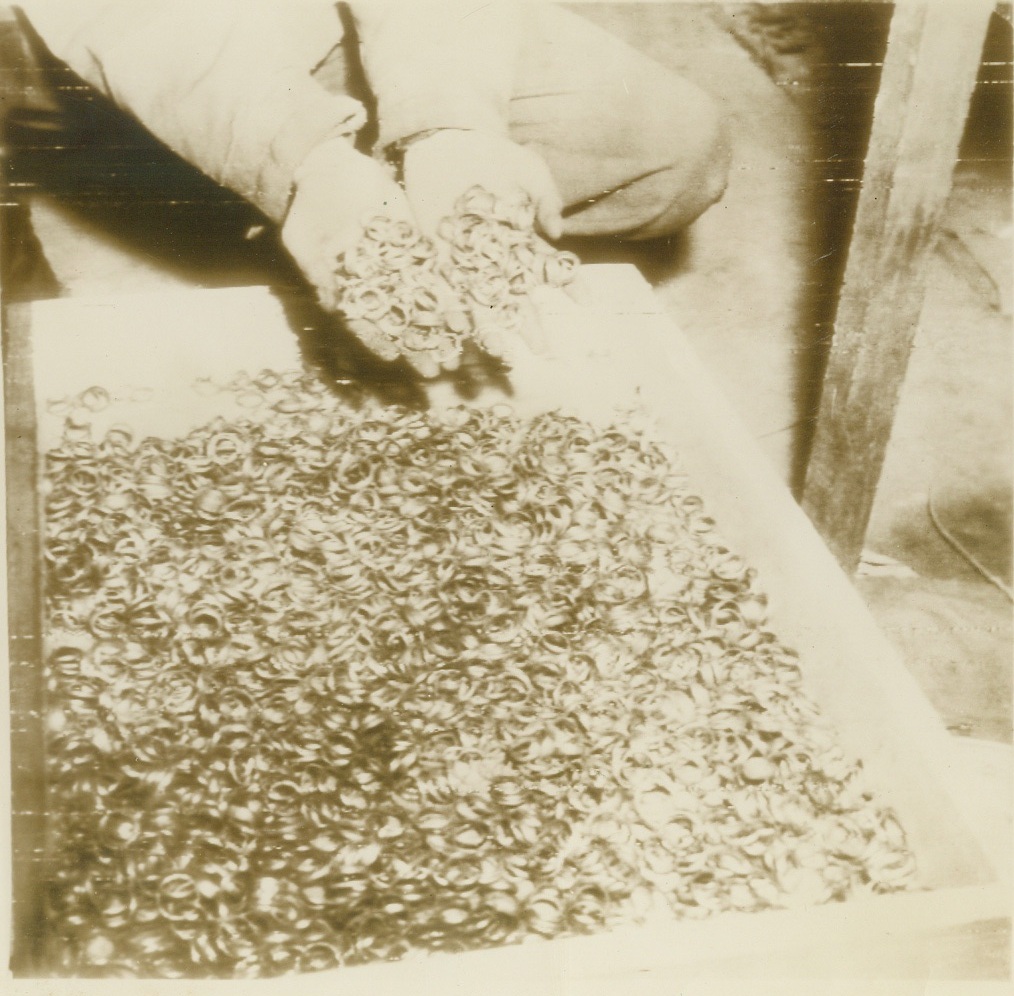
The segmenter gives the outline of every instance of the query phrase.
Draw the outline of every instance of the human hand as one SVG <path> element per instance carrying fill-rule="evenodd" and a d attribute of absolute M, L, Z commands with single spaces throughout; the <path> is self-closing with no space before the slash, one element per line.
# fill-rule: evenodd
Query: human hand
<path fill-rule="evenodd" d="M 443 212 L 430 239 L 420 231 L 411 200 L 379 162 L 359 153 L 343 140 L 323 144 L 310 155 L 297 173 L 295 194 L 282 231 L 282 241 L 315 287 L 323 307 L 341 313 L 349 330 L 382 359 L 403 358 L 426 378 L 457 367 L 464 337 L 469 336 L 493 355 L 507 359 L 518 336 L 537 352 L 543 345 L 541 323 L 528 294 L 546 285 L 573 289 L 578 258 L 557 251 L 535 233 L 539 207 L 531 195 L 515 183 L 512 195 L 497 194 L 475 185 L 447 207 L 433 208 Z M 509 187 L 501 172 L 501 190 Z M 423 225 L 434 224 L 429 215 Z"/>
<path fill-rule="evenodd" d="M 340 288 L 336 298 L 336 307 L 344 315 L 346 324 L 366 341 L 364 334 L 380 343 L 373 348 L 382 355 L 401 356 L 425 377 L 435 376 L 441 369 L 454 370 L 458 365 L 464 337 L 471 332 L 471 325 L 459 296 L 440 273 L 435 246 L 410 221 L 376 217 L 365 224 L 362 237 L 339 258 L 336 273 Z"/>
<path fill-rule="evenodd" d="M 525 224 L 536 229 L 552 241 L 560 238 L 562 231 L 562 200 L 548 166 L 537 153 L 498 134 L 462 129 L 447 129 L 434 132 L 411 143 L 404 153 L 403 176 L 406 195 L 414 215 L 423 232 L 432 238 L 436 236 L 441 222 L 454 214 L 459 199 L 474 187 L 481 188 L 502 204 L 511 205 L 530 204 L 533 215 Z"/>
<path fill-rule="evenodd" d="M 420 304 L 419 314 L 438 314 L 453 327 L 464 322 L 451 290 L 426 258 L 434 256 L 432 246 L 418 231 L 405 193 L 381 164 L 355 150 L 347 140 L 337 139 L 320 144 L 303 162 L 295 176 L 295 193 L 280 234 L 284 245 L 316 291 L 323 308 L 342 313 L 348 328 L 366 347 L 387 361 L 403 356 L 422 376 L 434 376 L 442 366 L 451 369 L 457 366 L 458 351 L 446 336 L 425 336 L 425 327 L 435 328 L 437 323 L 422 317 L 423 326 L 409 328 L 404 318 Z"/>
<path fill-rule="evenodd" d="M 536 152 L 493 132 L 445 129 L 411 142 L 404 155 L 403 176 L 407 198 L 423 232 L 436 239 L 441 256 L 452 261 L 446 271 L 451 283 L 463 294 L 479 344 L 495 356 L 508 357 L 515 334 L 537 353 L 542 351 L 546 343 L 537 310 L 528 294 L 537 279 L 520 288 L 515 278 L 510 296 L 506 298 L 489 293 L 498 280 L 473 282 L 454 278 L 462 276 L 455 260 L 460 251 L 462 207 L 483 219 L 487 243 L 511 244 L 530 257 L 533 253 L 549 258 L 555 253 L 536 233 L 555 241 L 562 233 L 562 201 L 548 166 Z M 494 229 L 497 222 L 504 227 L 498 234 Z"/>
<path fill-rule="evenodd" d="M 558 251 L 534 233 L 532 222 L 534 207 L 527 197 L 510 203 L 479 187 L 474 187 L 459 198 L 452 215 L 440 221 L 438 243 L 445 278 L 467 308 L 471 321 L 473 338 L 489 353 L 508 359 L 515 336 L 524 339 L 533 351 L 540 352 L 543 345 L 541 323 L 534 302 L 535 293 L 547 287 L 567 288 L 575 279 L 579 262 L 575 254 Z"/>

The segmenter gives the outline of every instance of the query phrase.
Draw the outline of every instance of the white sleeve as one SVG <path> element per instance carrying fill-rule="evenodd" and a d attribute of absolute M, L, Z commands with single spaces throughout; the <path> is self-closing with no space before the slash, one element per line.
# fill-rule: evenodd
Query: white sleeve
<path fill-rule="evenodd" d="M 363 66 L 377 104 L 380 148 L 422 131 L 440 128 L 471 128 L 507 134 L 508 106 L 513 91 L 516 62 L 521 40 L 520 15 L 516 4 L 502 0 L 484 3 L 479 0 L 362 0 L 349 4 L 356 25 Z"/>
<path fill-rule="evenodd" d="M 342 26 L 335 4 L 326 0 L 21 0 L 19 7 L 52 53 L 135 117 L 168 146 L 216 180 L 247 198 L 277 222 L 285 216 L 294 172 L 312 148 L 330 137 L 355 134 L 366 118 L 359 101 L 327 93 L 310 75 L 342 37 Z"/>

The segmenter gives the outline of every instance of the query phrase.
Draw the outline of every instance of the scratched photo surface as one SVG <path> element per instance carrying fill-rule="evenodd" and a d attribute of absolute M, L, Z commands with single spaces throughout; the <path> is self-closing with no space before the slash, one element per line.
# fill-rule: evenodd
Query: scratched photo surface
<path fill-rule="evenodd" d="M 0 277 L 3 310 L 11 833 L 6 924 L 12 984 L 29 990 L 79 979 L 160 981 L 276 979 L 364 992 L 662 992 L 689 978 L 723 988 L 771 978 L 985 980 L 1008 979 L 1011 704 L 1011 13 L 1009 4 L 766 3 L 370 4 L 26 0 L 0 9 L 4 175 Z"/>

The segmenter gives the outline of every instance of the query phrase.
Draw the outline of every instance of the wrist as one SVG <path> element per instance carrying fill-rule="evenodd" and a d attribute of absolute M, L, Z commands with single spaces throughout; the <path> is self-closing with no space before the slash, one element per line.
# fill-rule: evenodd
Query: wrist
<path fill-rule="evenodd" d="M 345 170 L 359 159 L 366 158 L 356 149 L 351 141 L 342 137 L 336 137 L 324 141 L 314 146 L 301 161 L 293 173 L 293 188 L 296 188 L 309 177 L 314 176 L 324 170 L 332 172 L 336 169 Z"/>
<path fill-rule="evenodd" d="M 387 204 L 396 206 L 403 195 L 390 168 L 382 161 L 359 151 L 349 140 L 335 138 L 318 144 L 307 154 L 294 172 L 285 218 L 296 209 L 297 202 L 310 206 L 308 210 L 323 210 L 325 216 L 333 221 L 335 216 L 359 206 L 365 211 Z"/>
<path fill-rule="evenodd" d="M 472 129 L 449 127 L 434 127 L 415 132 L 390 143 L 384 150 L 384 159 L 392 169 L 399 185 L 404 183 L 404 162 L 406 154 L 416 144 L 439 134 L 450 132 L 464 132 Z"/>

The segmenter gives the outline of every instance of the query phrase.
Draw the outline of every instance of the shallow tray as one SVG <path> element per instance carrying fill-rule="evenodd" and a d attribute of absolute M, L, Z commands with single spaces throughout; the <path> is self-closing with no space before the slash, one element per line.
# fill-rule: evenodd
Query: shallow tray
<path fill-rule="evenodd" d="M 638 273 L 630 266 L 587 267 L 593 301 L 581 308 L 561 294 L 548 294 L 543 304 L 550 347 L 544 356 L 519 351 L 509 381 L 470 364 L 427 388 L 432 405 L 508 403 L 522 415 L 558 407 L 597 421 L 631 405 L 649 409 L 662 435 L 675 446 L 725 541 L 758 570 L 760 586 L 770 598 L 771 628 L 800 652 L 805 688 L 837 726 L 845 750 L 862 760 L 878 800 L 894 808 L 906 829 L 920 869 L 920 891 L 795 911 L 720 914 L 700 923 L 683 921 L 456 955 L 414 956 L 400 963 L 340 969 L 314 976 L 314 984 L 341 984 L 342 993 L 477 991 L 542 994 L 670 990 L 674 979 L 716 972 L 739 977 L 766 973 L 868 978 L 880 975 L 926 975 L 926 943 L 963 933 L 1009 915 L 1008 871 L 987 859 L 974 825 L 975 801 L 938 717 L 795 502 Z M 95 421 L 128 422 L 140 433 L 175 434 L 234 411 L 229 396 L 201 389 L 201 378 L 224 382 L 241 370 L 288 369 L 300 364 L 300 349 L 282 305 L 264 287 L 70 299 L 36 303 L 22 319 L 22 346 L 29 347 L 37 433 L 34 445 L 43 450 L 57 440 L 63 418 L 58 401 L 100 383 L 118 399 Z M 260 983 L 258 988 L 282 991 L 292 978 Z M 30 738 L 33 718 L 22 714 L 14 722 Z M 33 853 L 15 830 L 15 854 Z"/>

